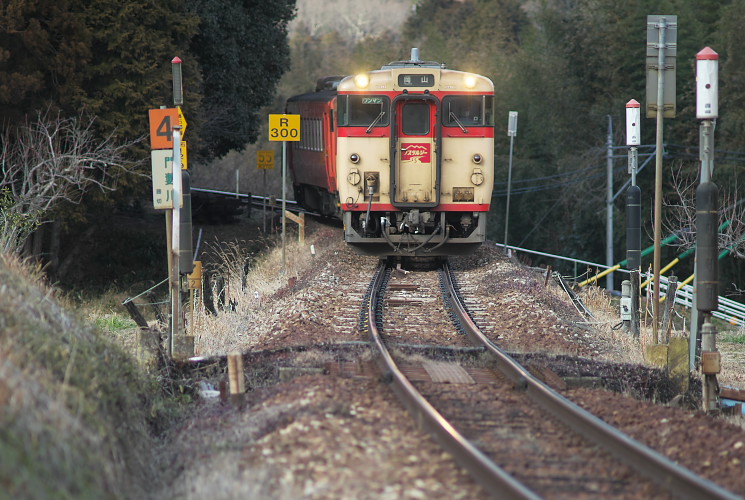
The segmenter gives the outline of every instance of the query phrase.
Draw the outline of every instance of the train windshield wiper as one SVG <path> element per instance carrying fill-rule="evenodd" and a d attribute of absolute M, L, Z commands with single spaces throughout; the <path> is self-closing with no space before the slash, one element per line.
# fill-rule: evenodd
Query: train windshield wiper
<path fill-rule="evenodd" d="M 381 112 L 369 126 L 366 130 L 367 134 L 371 133 L 372 128 L 380 121 L 383 116 L 384 116 L 385 112 L 384 110 L 381 110 Z"/>
<path fill-rule="evenodd" d="M 463 125 L 457 117 L 451 110 L 449 114 L 449 115 L 452 120 L 454 120 L 464 133 L 468 133 L 468 131 Z"/>

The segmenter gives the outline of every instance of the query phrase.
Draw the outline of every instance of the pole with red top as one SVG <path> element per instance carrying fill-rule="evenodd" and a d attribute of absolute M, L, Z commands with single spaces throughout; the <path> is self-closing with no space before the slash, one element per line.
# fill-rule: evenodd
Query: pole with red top
<path fill-rule="evenodd" d="M 631 186 L 627 189 L 626 204 L 626 218 L 627 268 L 631 271 L 630 280 L 622 283 L 622 302 L 625 298 L 626 308 L 622 308 L 622 317 L 630 332 L 638 339 L 640 331 L 639 296 L 641 260 L 641 189 L 637 186 L 636 179 L 638 167 L 638 147 L 640 143 L 640 133 L 641 107 L 638 101 L 631 99 L 626 105 L 626 143 L 629 147 L 628 158 L 628 170 L 631 177 Z M 623 293 L 623 284 L 628 287 L 628 293 Z"/>
<path fill-rule="evenodd" d="M 710 320 L 712 312 L 718 310 L 718 287 L 719 283 L 718 262 L 718 187 L 712 180 L 714 165 L 714 132 L 718 110 L 718 54 L 707 46 L 696 55 L 696 85 L 697 95 L 696 116 L 701 120 L 700 129 L 700 158 L 701 164 L 700 183 L 696 191 L 696 246 L 694 296 L 697 315 L 695 324 L 692 320 L 692 331 L 690 352 L 695 354 L 698 337 L 693 330 L 701 324 L 701 371 L 703 375 L 702 400 L 704 411 L 713 411 L 719 408 L 719 388 L 716 377 L 720 370 L 720 354 L 716 348 L 716 338 L 717 332 Z M 695 365 L 695 356 L 691 361 Z"/>

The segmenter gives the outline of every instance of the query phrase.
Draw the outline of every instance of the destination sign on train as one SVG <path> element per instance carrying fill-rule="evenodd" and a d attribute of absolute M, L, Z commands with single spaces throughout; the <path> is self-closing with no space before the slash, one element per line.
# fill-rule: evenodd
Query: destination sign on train
<path fill-rule="evenodd" d="M 434 74 L 400 74 L 398 77 L 398 85 L 405 87 L 430 87 L 434 86 Z"/>

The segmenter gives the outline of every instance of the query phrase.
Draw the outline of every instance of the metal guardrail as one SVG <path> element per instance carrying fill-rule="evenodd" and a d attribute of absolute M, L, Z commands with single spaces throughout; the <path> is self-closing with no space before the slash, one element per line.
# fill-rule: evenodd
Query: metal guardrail
<path fill-rule="evenodd" d="M 711 313 L 715 317 L 721 319 L 735 326 L 741 327 L 745 327 L 745 304 L 740 303 L 724 297 L 719 296 L 718 301 L 718 310 Z M 689 285 L 685 285 L 676 291 L 675 299 L 675 303 L 692 309 L 693 301 L 693 286 Z M 660 285 L 661 295 L 666 293 L 669 281 L 665 276 L 660 276 Z"/>
<path fill-rule="evenodd" d="M 192 187 L 191 190 L 199 192 L 215 194 L 229 197 L 240 198 L 246 198 L 251 200 L 255 203 L 259 203 L 264 202 L 269 203 L 272 197 L 268 197 L 237 192 L 226 191 Z M 285 203 L 289 205 L 297 205 L 297 202 L 293 200 L 285 200 Z M 279 204 L 283 203 L 281 198 L 275 198 L 275 203 Z"/>
<path fill-rule="evenodd" d="M 745 304 L 720 296 L 718 302 L 719 306 L 718 311 L 713 312 L 712 315 L 729 323 L 735 326 L 741 327 L 745 327 Z M 607 265 L 557 255 L 508 245 L 506 248 L 515 251 L 557 259 L 586 265 L 602 269 L 609 269 Z M 685 285 L 676 292 L 675 303 L 690 308 L 692 307 L 693 287 L 690 285 Z M 668 284 L 668 279 L 664 276 L 660 276 L 661 290 L 661 297 L 666 292 Z M 628 273 L 630 272 L 624 269 L 618 269 L 617 272 Z M 652 276 L 647 273 L 642 273 L 647 279 Z M 505 247 L 503 244 L 496 243 L 496 246 Z"/>

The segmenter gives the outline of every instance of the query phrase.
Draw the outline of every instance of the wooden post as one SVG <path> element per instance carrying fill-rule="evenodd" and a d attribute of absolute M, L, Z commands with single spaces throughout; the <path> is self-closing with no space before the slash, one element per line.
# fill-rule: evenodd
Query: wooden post
<path fill-rule="evenodd" d="M 304 213 L 300 213 L 298 216 L 289 211 L 285 211 L 285 217 L 297 223 L 299 226 L 298 240 L 301 245 L 304 244 L 305 215 Z"/>
<path fill-rule="evenodd" d="M 192 336 L 194 336 L 196 330 L 196 326 L 194 322 L 194 314 L 196 293 L 201 290 L 202 284 L 202 265 L 201 261 L 194 261 L 194 269 L 187 277 L 188 286 L 190 293 L 190 306 L 189 310 L 190 314 L 190 320 L 189 322 L 191 329 Z"/>
<path fill-rule="evenodd" d="M 661 343 L 668 343 L 670 338 L 670 334 L 672 326 L 672 320 L 675 297 L 677 290 L 677 283 L 678 281 L 676 276 L 670 276 L 668 280 L 668 286 L 666 294 L 666 305 L 663 314 L 663 324 L 662 337 L 660 340 Z"/>
<path fill-rule="evenodd" d="M 245 401 L 245 387 L 242 354 L 239 352 L 234 352 L 229 354 L 228 355 L 228 370 L 230 394 L 230 398 L 234 405 L 242 406 Z"/>
<path fill-rule="evenodd" d="M 276 231 L 275 220 L 276 213 L 275 212 L 276 202 L 276 198 L 273 196 L 270 197 L 270 202 L 269 207 L 271 216 L 270 223 L 272 231 L 271 232 L 273 235 Z"/>
<path fill-rule="evenodd" d="M 150 327 L 149 326 L 146 320 L 139 310 L 136 305 L 131 299 L 126 299 L 122 304 L 127 310 L 132 318 L 137 324 L 139 326 L 146 329 Z"/>
<path fill-rule="evenodd" d="M 152 292 L 148 292 L 147 297 L 150 302 L 151 308 L 157 319 L 159 325 L 168 326 L 168 319 L 163 313 L 158 303 L 158 297 Z"/>

